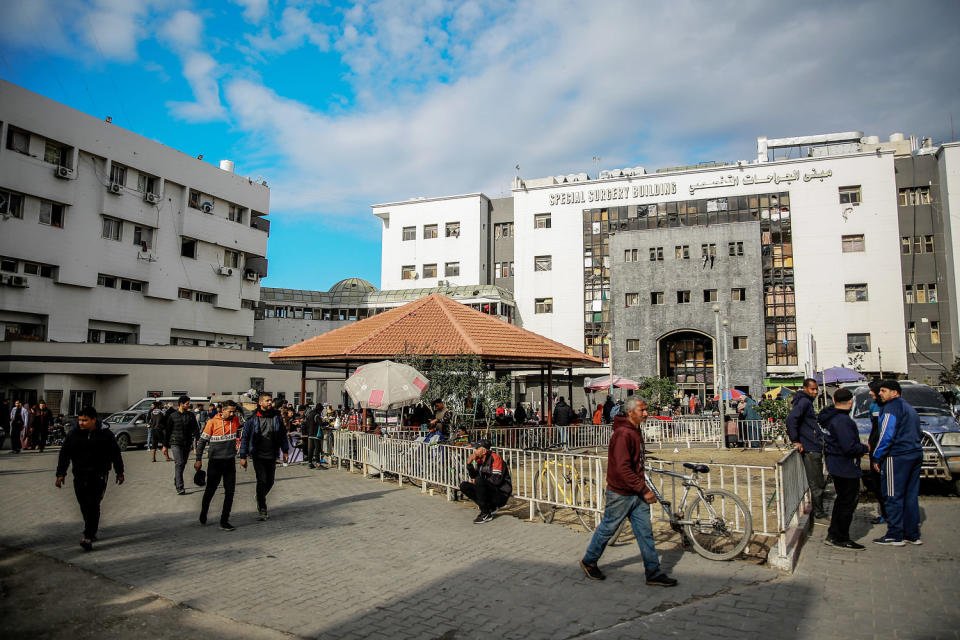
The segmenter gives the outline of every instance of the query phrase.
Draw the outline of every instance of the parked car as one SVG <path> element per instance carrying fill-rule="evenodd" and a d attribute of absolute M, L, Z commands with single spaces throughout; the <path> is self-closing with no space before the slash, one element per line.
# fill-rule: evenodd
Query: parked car
<path fill-rule="evenodd" d="M 162 397 L 146 397 L 138 401 L 128 408 L 125 412 L 136 411 L 149 411 L 153 402 L 159 401 L 164 405 L 171 404 L 176 405 L 178 398 L 177 396 L 166 396 Z M 210 403 L 210 398 L 206 396 L 190 396 L 191 401 L 195 407 L 201 406 L 205 407 Z"/>
<path fill-rule="evenodd" d="M 924 458 L 921 473 L 921 478 L 931 478 L 952 483 L 955 491 L 960 494 L 960 426 L 951 408 L 945 401 L 941 393 L 927 385 L 908 380 L 901 380 L 902 398 L 918 412 L 923 433 Z M 861 440 L 866 444 L 871 428 L 869 407 L 872 400 L 868 387 L 864 385 L 856 389 L 852 416 L 857 424 Z M 862 461 L 865 470 L 870 462 L 865 456 Z"/>
<path fill-rule="evenodd" d="M 104 426 L 113 432 L 121 451 L 125 451 L 131 446 L 147 446 L 147 429 L 149 425 L 149 411 L 122 411 L 111 415 L 103 421 Z"/>

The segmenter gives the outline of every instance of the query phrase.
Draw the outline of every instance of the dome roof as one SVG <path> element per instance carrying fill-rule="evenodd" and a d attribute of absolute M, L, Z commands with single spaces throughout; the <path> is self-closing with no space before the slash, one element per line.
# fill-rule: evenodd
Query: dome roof
<path fill-rule="evenodd" d="M 329 293 L 335 294 L 354 293 L 352 292 L 365 293 L 375 292 L 379 290 L 371 283 L 363 279 L 355 277 L 351 277 L 340 281 L 336 283 L 330 288 Z"/>

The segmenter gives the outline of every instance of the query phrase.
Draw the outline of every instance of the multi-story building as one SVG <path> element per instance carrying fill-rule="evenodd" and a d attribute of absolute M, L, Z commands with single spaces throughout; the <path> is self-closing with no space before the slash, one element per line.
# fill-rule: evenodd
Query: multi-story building
<path fill-rule="evenodd" d="M 189 368 L 199 361 L 227 362 L 209 348 L 245 348 L 254 328 L 254 308 L 259 298 L 260 278 L 267 274 L 268 186 L 233 173 L 230 161 L 218 167 L 0 80 L 0 342 L 0 387 L 15 397 L 34 398 L 40 395 L 62 398 L 61 411 L 74 411 L 81 402 L 99 402 L 104 410 L 121 408 L 128 398 L 140 399 L 148 390 L 187 390 L 175 367 Z M 262 379 L 275 369 L 263 354 L 248 351 L 240 363 L 220 366 L 218 383 L 189 389 L 192 393 L 248 389 L 252 379 Z M 152 378 L 132 370 L 139 362 L 155 361 Z M 193 356 L 152 345 L 203 348 Z M 130 364 L 129 377 L 110 365 L 114 357 Z M 120 354 L 114 345 L 138 346 Z M 59 343 L 56 349 L 36 347 L 40 343 Z M 81 375 L 75 363 L 83 362 L 88 374 Z"/>

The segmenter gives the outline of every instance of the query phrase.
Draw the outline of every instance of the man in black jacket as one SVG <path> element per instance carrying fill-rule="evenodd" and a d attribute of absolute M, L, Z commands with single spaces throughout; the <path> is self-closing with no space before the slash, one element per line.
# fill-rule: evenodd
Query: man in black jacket
<path fill-rule="evenodd" d="M 184 395 L 178 398 L 178 407 L 175 411 L 171 411 L 165 416 L 164 425 L 164 445 L 162 451 L 165 456 L 172 451 L 175 464 L 174 484 L 178 495 L 186 495 L 183 478 L 183 474 L 190 451 L 199 434 L 199 427 L 188 396 Z"/>
<path fill-rule="evenodd" d="M 480 512 L 474 521 L 475 525 L 490 522 L 493 518 L 493 512 L 505 505 L 512 493 L 512 484 L 509 467 L 500 455 L 492 451 L 492 446 L 489 440 L 483 439 L 474 444 L 474 452 L 467 458 L 466 467 L 470 480 L 460 483 L 460 491 L 478 505 Z"/>
<path fill-rule="evenodd" d="M 86 551 L 92 550 L 98 529 L 100 517 L 100 504 L 105 493 L 111 465 L 114 469 L 118 486 L 124 482 L 124 468 L 120 449 L 112 432 L 101 427 L 94 408 L 88 406 L 81 409 L 77 425 L 67 436 L 59 454 L 55 486 L 62 488 L 68 467 L 72 462 L 73 468 L 75 495 L 80 506 L 84 522 L 83 537 L 79 545 Z"/>
<path fill-rule="evenodd" d="M 864 546 L 851 540 L 849 532 L 851 522 L 858 503 L 861 472 L 859 458 L 868 452 L 867 446 L 860 442 L 857 427 L 849 415 L 853 400 L 853 395 L 849 389 L 839 389 L 833 394 L 834 406 L 825 408 L 818 416 L 824 439 L 824 451 L 827 469 L 832 477 L 836 493 L 829 530 L 825 543 L 837 547 L 854 550 L 863 550 Z"/>
<path fill-rule="evenodd" d="M 552 418 L 554 423 L 558 428 L 558 433 L 560 441 L 564 448 L 568 448 L 569 440 L 569 425 L 573 422 L 574 418 L 573 410 L 565 401 L 564 397 L 560 396 L 554 409 Z"/>
<path fill-rule="evenodd" d="M 284 462 L 288 461 L 289 446 L 286 432 L 278 412 L 273 409 L 273 397 L 268 394 L 261 394 L 258 400 L 258 408 L 254 415 L 244 423 L 241 444 L 238 454 L 241 466 L 246 469 L 248 455 L 252 457 L 257 480 L 256 493 L 259 520 L 264 521 L 268 519 L 266 497 L 274 483 L 278 455 L 282 449 Z"/>
<path fill-rule="evenodd" d="M 53 416 L 51 411 L 47 406 L 44 400 L 40 400 L 32 418 L 35 441 L 38 447 L 39 452 L 44 452 L 49 431 L 53 423 Z"/>
<path fill-rule="evenodd" d="M 788 436 L 800 453 L 810 490 L 814 519 L 827 519 L 823 504 L 823 496 L 825 481 L 823 473 L 822 436 L 817 420 L 813 400 L 818 394 L 818 382 L 812 378 L 806 378 L 802 388 L 794 395 L 792 408 L 786 420 Z"/>

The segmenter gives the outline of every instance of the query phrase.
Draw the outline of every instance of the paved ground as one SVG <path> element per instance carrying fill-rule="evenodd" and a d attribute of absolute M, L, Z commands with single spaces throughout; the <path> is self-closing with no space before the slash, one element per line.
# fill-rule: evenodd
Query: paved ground
<path fill-rule="evenodd" d="M 253 471 L 240 472 L 233 533 L 198 525 L 199 492 L 177 497 L 172 489 L 172 463 L 150 463 L 148 452 L 127 452 L 127 484 L 107 489 L 100 543 L 92 554 L 79 549 L 79 511 L 70 488 L 53 488 L 54 453 L 0 454 L 1 518 L 0 529 L 0 623 L 3 637 L 66 637 L 65 629 L 81 629 L 87 637 L 172 637 L 177 630 L 202 637 L 278 637 L 284 633 L 302 637 L 373 638 L 558 638 L 751 637 L 767 632 L 783 638 L 960 638 L 960 561 L 955 550 L 960 539 L 960 501 L 946 497 L 924 500 L 924 546 L 891 549 L 874 546 L 856 554 L 822 546 L 823 528 L 818 526 L 795 575 L 786 576 L 747 562 L 717 563 L 674 550 L 663 552 L 663 563 L 682 583 L 672 590 L 646 587 L 635 546 L 610 547 L 601 562 L 609 580 L 599 583 L 586 580 L 576 564 L 588 541 L 586 536 L 569 529 L 503 517 L 481 527 L 470 523 L 475 511 L 421 493 L 334 470 L 311 472 L 302 467 L 281 468 L 270 500 L 272 519 L 264 524 L 254 520 Z M 856 519 L 855 533 L 863 539 L 883 533 L 870 529 L 865 508 Z"/>

